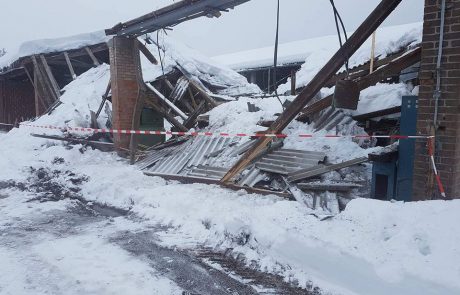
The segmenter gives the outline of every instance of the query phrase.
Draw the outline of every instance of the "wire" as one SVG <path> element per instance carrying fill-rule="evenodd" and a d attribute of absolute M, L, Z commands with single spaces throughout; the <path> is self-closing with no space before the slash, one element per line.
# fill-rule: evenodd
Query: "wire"
<path fill-rule="evenodd" d="M 348 37 L 346 29 L 344 23 L 340 14 L 334 2 L 334 0 L 330 0 L 331 5 L 333 9 L 335 22 L 338 36 L 340 45 L 341 48 L 343 45 L 342 38 L 340 28 L 341 27 L 345 37 L 345 42 L 349 41 L 348 40 Z M 349 71 L 349 58 L 348 55 L 345 64 L 347 75 L 348 77 Z"/>
<path fill-rule="evenodd" d="M 158 50 L 159 57 L 162 70 L 163 78 L 165 77 L 165 72 L 164 68 L 163 59 L 161 55 L 161 53 L 159 39 L 160 30 L 158 30 L 157 33 L 157 41 L 156 43 Z"/>
<path fill-rule="evenodd" d="M 275 38 L 274 57 L 274 80 L 276 80 L 277 76 L 277 69 L 278 57 L 279 37 L 280 14 L 280 0 L 278 0 L 277 3 L 277 17 L 276 34 Z M 283 111 L 285 110 L 284 106 L 278 94 L 277 87 L 277 82 L 275 82 L 275 93 L 276 97 L 281 105 Z"/>

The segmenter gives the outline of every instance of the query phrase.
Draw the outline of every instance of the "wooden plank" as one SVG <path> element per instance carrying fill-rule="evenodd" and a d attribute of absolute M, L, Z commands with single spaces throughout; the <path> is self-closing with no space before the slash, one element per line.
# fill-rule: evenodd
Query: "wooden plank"
<path fill-rule="evenodd" d="M 176 106 L 164 96 L 154 87 L 148 83 L 146 83 L 146 86 L 162 101 L 172 110 L 184 120 L 187 120 L 188 118 L 186 114 L 184 113 Z"/>
<path fill-rule="evenodd" d="M 319 72 L 288 107 L 282 113 L 268 130 L 268 132 L 277 134 L 281 133 L 288 125 L 299 113 L 315 96 L 323 87 L 343 65 L 348 57 L 353 55 L 370 36 L 384 21 L 391 13 L 403 0 L 382 0 L 381 2 L 348 40 Z M 254 146 L 233 166 L 221 181 L 228 182 L 249 165 L 273 139 L 266 137 L 258 140 Z"/>
<path fill-rule="evenodd" d="M 96 67 L 101 65 L 100 64 L 100 63 L 92 51 L 89 47 L 85 47 L 85 49 L 87 53 L 90 57 L 93 63 Z"/>
<path fill-rule="evenodd" d="M 75 73 L 75 72 L 70 59 L 69 56 L 68 52 L 66 51 L 65 50 L 64 55 L 68 68 L 73 80 L 75 80 L 77 76 Z"/>
<path fill-rule="evenodd" d="M 297 186 L 300 189 L 304 191 L 328 191 L 347 192 L 353 189 L 359 188 L 363 186 L 357 184 L 351 183 L 329 183 L 331 184 L 323 183 L 298 183 Z"/>
<path fill-rule="evenodd" d="M 158 65 L 158 61 L 157 60 L 147 47 L 141 42 L 137 39 L 136 38 L 136 42 L 138 47 L 140 51 L 152 64 L 157 65 Z"/>
<path fill-rule="evenodd" d="M 312 168 L 302 169 L 288 174 L 288 181 L 292 182 L 317 176 L 333 171 L 339 170 L 348 167 L 369 161 L 367 157 L 359 158 L 337 164 L 327 166 L 323 166 L 318 168 Z"/>

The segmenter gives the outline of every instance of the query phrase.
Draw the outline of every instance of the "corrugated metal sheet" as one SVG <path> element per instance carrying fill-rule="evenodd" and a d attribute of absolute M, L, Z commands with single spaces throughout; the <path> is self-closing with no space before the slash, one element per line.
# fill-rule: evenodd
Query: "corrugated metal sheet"
<path fill-rule="evenodd" d="M 166 174 L 184 174 L 188 171 L 193 170 L 194 167 L 208 165 L 212 165 L 214 158 L 221 153 L 233 143 L 233 138 L 224 138 L 196 137 L 188 143 L 184 144 L 182 150 L 173 152 L 173 153 L 160 161 L 148 171 L 152 172 Z"/>
<path fill-rule="evenodd" d="M 220 180 L 227 173 L 229 169 L 227 168 L 217 167 L 205 166 L 201 165 L 195 168 L 187 174 L 189 176 L 205 178 L 212 179 Z"/>
<path fill-rule="evenodd" d="M 146 157 L 142 160 L 138 162 L 137 161 L 137 166 L 142 170 L 146 169 L 157 163 L 157 162 L 161 160 L 165 157 L 183 148 L 183 147 L 179 145 L 180 146 L 175 146 L 166 148 L 159 150 L 151 151 L 147 157 Z"/>
<path fill-rule="evenodd" d="M 322 152 L 308 151 L 295 150 L 289 149 L 281 149 L 264 156 L 256 164 L 257 168 L 263 171 L 282 174 L 282 175 L 286 175 L 297 170 L 309 168 L 313 167 L 318 166 L 319 163 L 324 161 L 326 157 L 326 154 Z"/>

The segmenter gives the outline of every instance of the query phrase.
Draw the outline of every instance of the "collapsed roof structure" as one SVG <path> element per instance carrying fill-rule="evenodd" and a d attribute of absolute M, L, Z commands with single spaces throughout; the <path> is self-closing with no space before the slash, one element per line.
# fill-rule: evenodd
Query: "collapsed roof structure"
<path fill-rule="evenodd" d="M 162 119 L 148 130 L 164 130 L 163 118 L 172 126 L 172 131 L 179 131 L 170 140 L 144 146 L 138 134 L 116 134 L 113 139 L 119 152 L 126 154 L 147 174 L 187 182 L 215 183 L 234 189 L 267 194 L 276 194 L 289 198 L 310 196 L 312 207 L 317 197 L 330 197 L 329 191 L 336 193 L 333 202 L 335 208 L 339 199 L 368 195 L 369 172 L 365 166 L 358 165 L 368 161 L 367 154 L 381 149 L 364 149 L 369 147 L 390 145 L 394 140 L 381 140 L 377 141 L 344 139 L 336 146 L 320 140 L 302 144 L 288 135 L 298 135 L 301 131 L 336 136 L 348 136 L 363 132 L 363 127 L 369 134 L 392 135 L 400 129 L 401 96 L 417 93 L 419 63 L 421 59 L 421 23 L 389 28 L 377 29 L 400 1 L 396 0 L 383 0 L 380 4 L 342 47 L 334 55 L 331 36 L 297 43 L 308 47 L 300 54 L 299 46 L 291 56 L 286 55 L 284 61 L 288 64 L 300 56 L 306 60 L 298 71 L 295 83 L 288 80 L 277 88 L 283 93 L 293 84 L 298 97 L 282 96 L 283 106 L 279 105 L 276 99 L 265 93 L 238 73 L 203 56 L 169 37 L 152 38 L 148 33 L 173 26 L 189 19 L 204 16 L 218 16 L 221 12 L 247 1 L 203 1 L 182 1 L 128 22 L 117 25 L 105 32 L 113 37 L 104 51 L 110 58 L 106 60 L 96 54 L 90 54 L 98 44 L 76 48 L 74 52 L 86 52 L 86 64 L 92 66 L 100 59 L 110 64 L 111 78 L 97 110 L 88 124 L 95 128 L 102 127 L 97 119 L 103 109 L 110 110 L 109 125 L 118 130 L 139 130 L 147 117 L 145 110 L 150 110 L 153 117 Z M 31 83 L 45 81 L 43 88 L 52 91 L 34 97 L 51 97 L 56 102 L 59 95 L 45 64 L 56 66 L 50 70 L 68 79 L 73 63 L 68 64 L 67 50 L 53 53 L 35 52 L 27 57 L 22 57 L 0 76 L 6 76 L 13 71 L 22 71 L 27 75 L 27 60 L 31 60 L 34 67 L 34 79 L 28 77 Z M 343 81 L 351 82 L 361 101 L 352 102 L 351 96 L 344 100 L 352 107 L 338 107 L 335 92 Z M 222 134 L 237 133 L 258 134 L 252 138 L 196 137 L 198 131 Z M 249 70 L 248 66 L 227 57 L 216 58 L 242 71 Z M 370 55 L 372 44 L 367 39 L 376 30 L 378 36 L 374 59 Z M 68 66 L 67 74 L 61 75 L 58 67 Z M 245 61 L 254 69 L 259 61 Z M 347 59 L 350 66 L 348 72 L 342 69 Z M 40 57 L 37 62 L 33 62 L 36 53 Z M 261 57 L 262 67 L 266 67 L 265 60 Z M 338 145 L 348 147 L 341 152 Z M 307 45 L 313 42 L 317 47 Z M 263 136 L 263 134 L 284 136 Z"/>

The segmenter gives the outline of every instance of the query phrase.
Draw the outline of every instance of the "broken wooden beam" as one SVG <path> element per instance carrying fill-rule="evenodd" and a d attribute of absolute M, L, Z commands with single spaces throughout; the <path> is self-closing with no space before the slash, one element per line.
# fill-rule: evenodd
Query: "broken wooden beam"
<path fill-rule="evenodd" d="M 380 68 L 373 72 L 373 73 L 361 78 L 357 81 L 360 90 L 363 90 L 378 83 L 387 78 L 398 74 L 405 69 L 415 64 L 420 61 L 421 57 L 421 48 L 419 47 L 409 52 L 407 52 L 403 55 L 398 57 L 383 68 Z M 331 106 L 333 99 L 333 95 L 330 95 L 310 105 L 303 109 L 301 115 L 298 116 L 297 120 L 304 122 L 308 121 L 308 117 L 325 109 Z"/>
<path fill-rule="evenodd" d="M 77 76 L 75 73 L 73 66 L 69 57 L 69 55 L 67 51 L 66 52 L 65 50 L 64 55 L 68 68 L 73 80 L 75 80 Z"/>
<path fill-rule="evenodd" d="M 312 168 L 302 169 L 288 174 L 288 181 L 291 182 L 300 181 L 298 180 L 306 179 L 324 174 L 329 172 L 338 170 L 355 165 L 363 163 L 368 161 L 368 157 L 362 157 L 337 164 L 326 166 L 321 166 Z"/>
<path fill-rule="evenodd" d="M 155 65 L 158 65 L 158 62 L 156 58 L 155 57 L 145 45 L 137 39 L 136 39 L 138 47 L 141 52 L 150 62 L 151 63 Z"/>
<path fill-rule="evenodd" d="M 48 64 L 44 55 L 40 55 L 40 58 L 44 68 L 49 81 L 53 91 L 54 91 L 56 98 L 56 100 L 60 98 L 61 93 L 60 92 L 60 88 Z"/>
<path fill-rule="evenodd" d="M 162 101 L 173 111 L 178 115 L 184 120 L 187 120 L 188 118 L 186 114 L 184 113 L 175 105 L 168 99 L 162 94 L 154 87 L 149 83 L 146 83 L 146 86 Z"/>
<path fill-rule="evenodd" d="M 102 97 L 102 100 L 98 110 L 96 114 L 96 118 L 98 118 L 109 96 L 109 94 L 111 90 L 111 78 L 108 83 L 108 85 L 104 94 Z"/>
<path fill-rule="evenodd" d="M 285 110 L 281 115 L 268 130 L 268 133 L 280 134 L 288 125 L 323 87 L 343 65 L 346 61 L 348 57 L 352 56 L 371 35 L 384 21 L 391 13 L 403 0 L 382 0 L 381 2 L 348 40 L 310 82 L 297 97 Z M 249 165 L 272 140 L 269 136 L 260 139 L 229 171 L 221 180 L 223 182 L 228 182 Z"/>
<path fill-rule="evenodd" d="M 85 47 L 85 49 L 87 53 L 90 57 L 95 67 L 96 65 L 96 67 L 100 66 L 100 63 L 92 51 L 91 48 L 87 47 Z"/>

